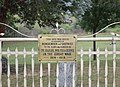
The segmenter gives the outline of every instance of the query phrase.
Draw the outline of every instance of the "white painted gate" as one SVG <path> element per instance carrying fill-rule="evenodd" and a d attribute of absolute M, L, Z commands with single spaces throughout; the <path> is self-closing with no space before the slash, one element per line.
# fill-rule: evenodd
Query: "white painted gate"
<path fill-rule="evenodd" d="M 110 50 L 106 47 L 104 50 L 97 49 L 97 51 L 95 52 L 91 51 L 93 50 L 91 49 L 84 50 L 84 47 L 82 47 L 77 51 L 78 57 L 76 63 L 77 63 L 77 67 L 76 67 L 74 62 L 73 68 L 73 73 L 72 77 L 73 81 L 72 80 L 73 86 L 74 87 L 119 87 L 120 83 L 119 84 L 120 78 L 120 72 L 119 74 L 120 69 L 119 67 L 120 65 L 119 60 L 120 60 L 119 56 L 120 54 L 120 50 L 117 51 L 116 48 L 116 42 L 119 42 L 120 40 L 119 38 L 104 37 L 96 38 L 79 38 L 79 36 L 77 40 L 80 45 L 81 42 L 96 41 L 104 41 L 104 42 L 108 41 L 112 41 L 112 45 L 110 46 L 114 49 Z M 11 55 L 15 57 L 15 78 L 15 82 L 14 86 L 17 87 L 59 87 L 59 78 L 58 80 L 59 74 L 59 67 L 58 63 L 54 64 L 49 62 L 50 63 L 45 63 L 47 64 L 47 68 L 45 68 L 44 63 L 39 63 L 38 61 L 39 66 L 39 70 L 35 71 L 35 55 L 39 54 L 38 53 L 38 51 L 33 48 L 29 51 L 25 50 L 27 49 L 25 48 L 21 51 L 20 52 L 18 48 L 15 49 L 15 51 L 11 51 L 9 47 L 6 51 L 3 51 L 2 48 L 2 42 L 12 42 L 10 41 L 17 42 L 37 42 L 38 40 L 38 38 L 0 38 L 0 59 L 1 61 L 2 55 L 6 55 L 8 59 L 8 65 L 7 76 L 6 74 L 7 82 L 6 80 L 7 85 L 5 86 L 4 80 L 5 76 L 6 75 L 2 75 L 2 62 L 0 61 L 0 87 L 13 87 L 13 84 L 11 83 L 13 79 L 12 78 L 10 66 L 10 57 Z M 19 73 L 19 60 L 18 56 L 21 55 L 22 55 L 24 59 L 23 68 L 23 74 L 21 75 Z M 31 74 L 29 73 L 30 71 L 28 70 L 26 58 L 27 55 L 30 55 L 31 65 Z M 92 55 L 95 54 L 97 55 L 97 59 L 96 62 L 92 60 Z M 64 71 L 66 77 L 66 61 L 64 64 Z M 23 84 L 19 81 L 21 77 L 20 76 L 23 76 Z M 67 87 L 66 82 L 67 84 L 66 78 L 65 81 L 65 86 L 63 87 Z M 99 56 L 104 56 L 104 59 L 99 58 L 101 57 Z M 28 76 L 32 76 L 29 78 L 31 79 L 30 82 Z M 37 79 L 36 81 L 36 76 L 40 79 Z M 109 58 L 109 54 L 111 58 L 110 60 Z M 46 79 L 43 77 L 47 76 Z M 38 83 L 40 85 L 35 85 Z M 102 63 L 102 60 L 103 60 L 104 63 Z M 39 75 L 38 77 L 37 75 L 38 73 Z M 51 69 L 56 68 L 53 70 Z M 112 62 L 110 61 L 111 59 L 112 61 Z M 28 85 L 31 84 L 31 86 Z M 88 47 L 91 48 L 93 47 Z M 117 57 L 118 54 L 118 59 Z M 95 65 L 92 64 L 94 63 Z M 100 72 L 103 71 L 105 72 Z M 110 68 L 109 66 L 110 64 Z"/>

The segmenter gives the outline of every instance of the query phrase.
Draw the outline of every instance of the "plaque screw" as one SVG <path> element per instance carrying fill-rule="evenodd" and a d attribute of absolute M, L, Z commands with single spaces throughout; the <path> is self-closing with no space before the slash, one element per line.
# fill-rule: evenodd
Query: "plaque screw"
<path fill-rule="evenodd" d="M 73 38 L 76 38 L 74 35 Z"/>
<path fill-rule="evenodd" d="M 42 38 L 42 36 L 39 37 Z"/>

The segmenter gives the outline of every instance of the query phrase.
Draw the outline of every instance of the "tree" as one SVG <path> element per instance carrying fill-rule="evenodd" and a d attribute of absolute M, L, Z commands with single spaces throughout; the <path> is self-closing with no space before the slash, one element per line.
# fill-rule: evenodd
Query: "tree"
<path fill-rule="evenodd" d="M 58 24 L 65 23 L 65 14 L 75 14 L 75 12 L 78 7 L 78 5 L 81 3 L 78 3 L 82 0 L 0 0 L 0 22 L 3 22 L 9 24 L 13 26 L 16 22 L 24 23 L 28 25 L 34 25 L 36 21 L 37 23 L 38 21 L 38 23 L 40 27 L 43 26 L 43 27 L 46 26 L 52 26 L 54 27 L 56 22 L 60 23 Z M 1 26 L 0 24 L 0 32 L 4 32 L 5 31 L 4 26 Z M 14 16 L 17 15 L 18 17 Z"/>
<path fill-rule="evenodd" d="M 93 34 L 100 30 L 102 28 L 111 23 L 116 21 L 120 21 L 120 14 L 119 16 L 120 12 L 120 5 L 119 0 L 90 0 L 92 1 L 91 6 L 91 7 L 86 10 L 84 15 L 82 15 L 81 25 L 83 29 L 87 30 L 85 31 L 93 32 Z M 93 45 L 93 51 L 96 51 L 96 43 L 94 40 Z M 94 60 L 96 59 L 96 55 L 94 55 Z M 96 37 L 96 35 L 93 35 L 93 37 Z"/>
<path fill-rule="evenodd" d="M 51 26 L 55 27 L 55 23 L 58 22 L 59 24 L 64 23 L 68 20 L 70 20 L 65 17 L 66 14 L 70 16 L 73 15 L 77 15 L 75 14 L 80 13 L 82 14 L 86 8 L 87 4 L 84 2 L 83 4 L 82 2 L 87 0 L 0 0 L 0 22 L 3 22 L 13 26 L 15 22 L 17 22 L 24 23 L 28 25 L 34 25 L 36 21 L 37 23 L 38 21 L 39 26 Z M 67 78 L 70 79 L 69 77 L 72 74 L 68 71 L 69 70 L 72 72 L 72 70 L 71 65 L 73 65 L 73 64 L 69 64 L 67 68 L 68 69 L 67 71 L 68 72 L 67 75 L 68 76 Z M 67 80 L 69 81 L 67 84 L 70 85 L 67 87 L 72 87 L 72 80 Z M 0 33 L 5 31 L 4 26 L 1 26 L 0 29 Z M 64 75 L 64 72 L 61 70 L 59 70 L 59 72 L 61 71 L 60 75 L 59 75 L 59 79 L 62 77 L 60 76 L 62 74 Z M 60 80 L 59 80 L 60 84 L 63 85 L 64 85 L 63 78 Z M 63 87 L 64 86 L 59 86 L 59 87 Z M 83 8 L 81 7 L 82 5 L 83 7 Z M 59 66 L 62 67 L 62 65 Z M 68 84 L 69 82 L 71 84 Z M 18 17 L 15 16 L 17 15 Z M 80 17 L 80 14 L 79 15 Z M 65 79 L 65 76 L 64 77 Z"/>
<path fill-rule="evenodd" d="M 64 16 L 66 16 L 66 14 L 70 16 L 74 15 L 75 16 L 79 16 L 80 19 L 81 15 L 82 14 L 83 14 L 85 9 L 90 6 L 90 0 L 0 0 L 0 22 L 2 22 L 6 23 L 15 27 L 14 23 L 18 22 L 20 23 L 24 23 L 28 25 L 34 25 L 36 21 L 37 23 L 38 21 L 39 26 L 50 26 L 55 27 L 55 23 L 58 22 L 59 24 L 64 23 L 66 23 L 66 20 L 70 20 Z M 5 31 L 4 26 L 1 26 L 0 24 L 0 32 L 4 32 Z M 17 15 L 18 17 L 15 16 Z M 77 14 L 79 15 L 76 15 Z"/>

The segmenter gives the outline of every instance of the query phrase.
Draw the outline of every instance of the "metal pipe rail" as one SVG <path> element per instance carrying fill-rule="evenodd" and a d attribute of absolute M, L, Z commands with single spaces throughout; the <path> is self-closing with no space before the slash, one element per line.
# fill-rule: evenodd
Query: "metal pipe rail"
<path fill-rule="evenodd" d="M 94 37 L 86 38 L 82 38 L 78 37 L 77 39 L 78 43 L 80 41 L 112 41 L 113 39 L 113 37 L 100 37 L 92 38 Z M 6 42 L 13 41 L 38 41 L 38 38 L 0 38 L 0 41 L 8 41 Z M 116 37 L 114 37 L 115 42 L 116 41 L 120 41 L 120 38 Z"/>

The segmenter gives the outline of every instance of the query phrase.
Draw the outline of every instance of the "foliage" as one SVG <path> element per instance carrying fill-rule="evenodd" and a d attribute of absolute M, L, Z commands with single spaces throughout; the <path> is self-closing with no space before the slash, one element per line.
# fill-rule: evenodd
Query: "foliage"
<path fill-rule="evenodd" d="M 120 2 L 119 4 L 118 0 L 91 0 L 92 2 L 91 7 L 86 10 L 84 15 L 81 17 L 83 17 L 81 21 L 81 26 L 87 31 L 93 31 L 94 33 L 107 25 L 111 23 L 116 21 L 120 21 L 120 14 L 119 16 L 120 12 Z"/>
<path fill-rule="evenodd" d="M 120 31 L 120 25 L 116 25 L 113 27 L 111 27 L 105 30 L 108 32 L 110 32 L 119 33 Z"/>
<path fill-rule="evenodd" d="M 91 6 L 92 7 L 90 7 L 87 9 L 86 9 L 85 13 L 82 17 L 81 23 L 81 27 L 87 31 L 89 31 L 95 33 L 100 30 L 100 29 L 113 22 L 118 21 L 120 20 L 120 14 L 119 16 L 120 12 L 120 4 L 118 0 L 90 0 L 92 1 Z M 93 51 L 96 51 L 96 43 L 97 42 L 93 41 Z M 96 55 L 92 55 L 94 56 L 94 60 L 96 60 Z M 96 35 L 93 35 L 93 37 L 96 37 Z"/>
<path fill-rule="evenodd" d="M 26 23 L 28 25 L 34 25 L 36 21 L 37 21 L 40 27 L 43 26 L 43 27 L 46 26 L 54 26 L 57 21 L 59 24 L 67 22 L 66 21 L 65 16 L 63 15 L 68 14 L 75 14 L 77 9 L 78 9 L 78 6 L 82 0 L 50 0 L 52 1 L 46 0 L 0 0 L 0 9 L 3 9 L 1 10 L 0 11 L 0 12 L 2 15 L 3 13 L 6 18 L 4 20 L 8 22 L 6 23 L 13 25 L 13 23 L 18 22 L 22 23 Z M 14 15 L 18 15 L 19 17 L 19 18 L 14 16 Z M 3 19 L 2 21 L 4 22 Z"/>

